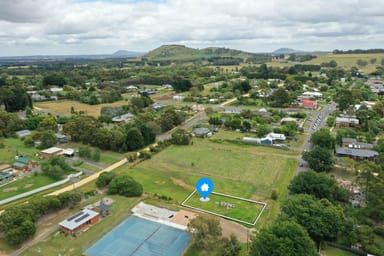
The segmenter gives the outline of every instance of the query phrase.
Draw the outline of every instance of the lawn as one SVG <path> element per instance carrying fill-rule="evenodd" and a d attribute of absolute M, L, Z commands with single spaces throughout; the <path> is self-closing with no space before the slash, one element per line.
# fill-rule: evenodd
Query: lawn
<path fill-rule="evenodd" d="M 35 154 L 39 152 L 39 150 L 33 147 L 29 147 L 25 146 L 23 141 L 21 139 L 13 138 L 8 138 L 4 140 L 4 143 L 5 147 L 6 148 L 0 149 L 0 161 L 2 161 L 6 162 L 7 159 L 9 161 L 11 155 L 11 164 L 12 164 L 14 160 L 14 156 L 17 154 L 21 154 L 27 157 L 35 158 Z"/>
<path fill-rule="evenodd" d="M 12 182 L 0 187 L 0 200 L 13 196 L 44 186 L 49 184 L 55 182 L 55 180 L 51 178 L 41 174 L 37 175 L 31 174 L 27 174 L 27 175 L 23 177 L 19 177 L 16 181 Z"/>
<path fill-rule="evenodd" d="M 63 255 L 72 256 L 82 255 L 83 252 L 122 221 L 130 215 L 129 209 L 139 202 L 139 198 L 127 198 L 119 196 L 108 196 L 115 200 L 110 209 L 110 216 L 103 219 L 87 230 L 86 232 L 80 233 L 75 237 L 65 235 L 59 232 L 55 231 L 46 239 L 25 251 L 21 255 L 29 256 L 52 255 Z M 82 208 L 77 207 L 69 212 L 65 211 L 66 214 L 52 220 L 50 222 L 59 222 L 64 219 L 77 212 Z M 92 200 L 94 201 L 100 200 L 100 196 Z M 52 223 L 46 226 L 51 228 Z"/>
<path fill-rule="evenodd" d="M 87 114 L 96 117 L 100 116 L 100 111 L 102 107 L 107 106 L 111 106 L 113 107 L 127 105 L 127 102 L 123 100 L 112 103 L 108 103 L 95 105 L 90 105 L 70 100 L 61 100 L 57 101 L 41 102 L 33 104 L 37 107 L 48 110 L 57 113 L 70 116 L 71 114 L 70 110 L 72 106 L 76 112 L 83 111 Z"/>
<path fill-rule="evenodd" d="M 195 191 L 190 198 L 184 202 L 184 205 L 190 206 L 208 211 L 228 217 L 236 219 L 242 221 L 250 223 L 254 223 L 256 219 L 260 213 L 264 205 L 244 200 L 237 199 L 216 194 L 211 194 L 207 197 L 211 200 L 204 202 L 200 201 L 201 196 Z"/>
<path fill-rule="evenodd" d="M 326 256 L 355 256 L 355 254 L 339 249 L 333 247 L 327 246 L 328 247 L 321 251 L 321 255 Z"/>

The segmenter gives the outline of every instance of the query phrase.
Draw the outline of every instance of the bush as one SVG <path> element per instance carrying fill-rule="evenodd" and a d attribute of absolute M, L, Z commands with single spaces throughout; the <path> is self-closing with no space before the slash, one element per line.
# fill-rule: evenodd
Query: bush
<path fill-rule="evenodd" d="M 108 194 L 117 194 L 122 195 L 128 197 L 132 197 L 141 196 L 143 192 L 143 188 L 141 184 L 137 182 L 131 177 L 127 175 L 121 175 L 113 178 L 111 182 L 109 183 L 108 188 Z"/>
<path fill-rule="evenodd" d="M 271 199 L 276 200 L 278 199 L 279 193 L 277 189 L 273 189 L 271 193 Z"/>
<path fill-rule="evenodd" d="M 384 237 L 384 228 L 382 227 L 376 227 L 375 229 L 374 227 L 374 232 L 375 234 L 380 236 L 383 237 Z"/>
<path fill-rule="evenodd" d="M 111 172 L 104 172 L 100 174 L 96 182 L 96 186 L 99 188 L 107 186 L 113 179 L 113 178 L 117 175 Z"/>

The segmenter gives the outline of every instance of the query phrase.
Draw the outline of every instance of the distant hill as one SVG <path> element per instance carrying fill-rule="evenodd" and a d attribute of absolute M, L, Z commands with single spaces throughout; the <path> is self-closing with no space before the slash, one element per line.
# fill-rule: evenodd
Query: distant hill
<path fill-rule="evenodd" d="M 130 51 L 124 50 L 119 50 L 114 53 L 110 55 L 112 56 L 110 57 L 115 58 L 126 58 L 135 57 L 139 57 L 145 54 L 143 53 Z"/>
<path fill-rule="evenodd" d="M 187 47 L 183 45 L 164 45 L 151 51 L 144 55 L 144 57 L 154 61 L 197 61 L 197 60 L 213 62 L 218 65 L 230 65 L 246 61 L 256 62 L 260 63 L 261 62 L 268 61 L 269 56 L 265 54 L 258 54 L 245 52 L 243 51 L 225 48 L 211 47 L 202 49 L 198 49 Z"/>
<path fill-rule="evenodd" d="M 301 52 L 290 48 L 280 48 L 276 50 L 271 53 L 277 55 L 284 54 L 292 54 L 297 52 Z"/>

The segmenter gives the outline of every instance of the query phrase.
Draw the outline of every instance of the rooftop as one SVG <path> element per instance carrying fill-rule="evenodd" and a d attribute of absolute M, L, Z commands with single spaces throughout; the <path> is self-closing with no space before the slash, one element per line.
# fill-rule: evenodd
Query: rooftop
<path fill-rule="evenodd" d="M 62 151 L 64 149 L 56 147 L 52 147 L 41 151 L 41 153 L 50 154 L 54 154 Z"/>
<path fill-rule="evenodd" d="M 25 164 L 29 163 L 30 160 L 27 158 L 18 156 L 14 158 L 16 159 L 15 160 L 18 162 Z"/>
<path fill-rule="evenodd" d="M 347 148 L 337 147 L 336 150 L 336 154 L 342 155 L 346 155 L 356 157 L 360 157 L 369 158 L 376 157 L 378 154 L 378 152 L 372 150 L 362 149 Z"/>
<path fill-rule="evenodd" d="M 195 128 L 193 131 L 194 134 L 203 135 L 207 134 L 211 131 L 207 128 Z"/>
<path fill-rule="evenodd" d="M 336 117 L 336 122 L 345 122 L 359 124 L 359 120 L 355 118 L 349 117 Z"/>
<path fill-rule="evenodd" d="M 74 215 L 59 223 L 59 225 L 69 230 L 73 230 L 90 220 L 96 216 L 100 215 L 99 214 L 99 213 L 89 209 L 83 209 L 82 211 Z"/>

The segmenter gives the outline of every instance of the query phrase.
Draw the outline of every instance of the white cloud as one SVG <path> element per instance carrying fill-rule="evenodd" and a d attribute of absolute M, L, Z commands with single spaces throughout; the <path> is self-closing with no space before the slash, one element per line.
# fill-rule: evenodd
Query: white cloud
<path fill-rule="evenodd" d="M 363 0 L 340 0 L 334 1 L 312 0 L 271 0 L 267 1 L 251 0 L 236 1 L 232 0 L 172 0 L 155 2 L 125 1 L 113 1 L 37 0 L 14 0 L 12 1 L 2 1 L 0 12 L 0 55 L 47 54 L 58 54 L 71 53 L 78 54 L 112 52 L 118 49 L 145 51 L 166 43 L 180 43 L 196 47 L 217 46 L 233 47 L 255 52 L 270 51 L 280 47 L 290 47 L 307 50 L 331 50 L 337 48 L 360 48 L 381 47 L 384 30 L 384 1 Z"/>

